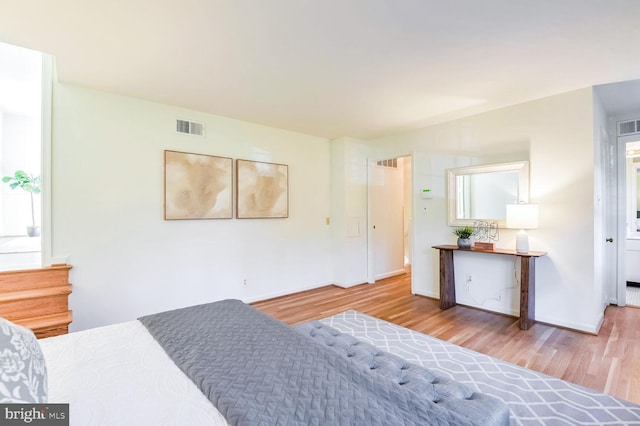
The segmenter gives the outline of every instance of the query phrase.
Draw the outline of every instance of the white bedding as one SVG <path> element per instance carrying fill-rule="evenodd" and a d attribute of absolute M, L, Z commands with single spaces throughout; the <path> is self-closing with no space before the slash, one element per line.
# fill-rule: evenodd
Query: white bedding
<path fill-rule="evenodd" d="M 49 401 L 53 403 L 70 403 L 70 424 L 79 426 L 92 425 L 227 425 L 226 420 L 188 377 L 181 372 L 139 321 L 122 323 L 40 340 L 40 344 L 45 357 L 48 373 Z"/>

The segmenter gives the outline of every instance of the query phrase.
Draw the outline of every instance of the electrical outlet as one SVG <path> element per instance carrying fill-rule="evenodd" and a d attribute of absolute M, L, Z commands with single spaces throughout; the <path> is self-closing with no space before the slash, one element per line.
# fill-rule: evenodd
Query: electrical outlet
<path fill-rule="evenodd" d="M 247 286 L 247 281 L 245 278 L 243 281 L 243 286 Z"/>
<path fill-rule="evenodd" d="M 467 274 L 466 277 L 466 283 L 470 283 L 469 284 L 473 282 L 473 276 L 471 274 Z"/>

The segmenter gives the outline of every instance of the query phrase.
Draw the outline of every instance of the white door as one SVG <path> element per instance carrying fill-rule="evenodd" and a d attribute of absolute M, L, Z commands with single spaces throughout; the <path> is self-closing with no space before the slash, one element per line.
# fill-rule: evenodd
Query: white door
<path fill-rule="evenodd" d="M 404 237 L 403 214 L 403 173 L 401 164 L 398 160 L 396 167 L 372 165 L 370 190 L 371 198 L 371 223 L 373 242 L 373 273 L 375 280 L 399 274 L 404 272 Z"/>
<path fill-rule="evenodd" d="M 600 278 L 603 284 L 603 305 L 617 301 L 617 237 L 616 233 L 617 225 L 617 189 L 616 164 L 617 154 L 615 143 L 611 141 L 605 129 L 601 127 L 600 134 L 599 173 L 596 169 L 596 195 L 600 186 L 600 194 L 596 200 L 596 215 L 600 223 L 595 224 L 596 235 L 595 254 L 595 259 L 602 259 Z"/>

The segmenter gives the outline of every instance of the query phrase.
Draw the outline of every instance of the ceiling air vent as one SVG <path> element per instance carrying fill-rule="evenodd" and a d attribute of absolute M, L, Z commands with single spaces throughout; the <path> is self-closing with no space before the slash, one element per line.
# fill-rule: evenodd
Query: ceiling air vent
<path fill-rule="evenodd" d="M 196 122 L 178 119 L 176 121 L 176 129 L 178 133 L 189 134 L 201 136 L 205 135 L 204 134 L 204 124 Z"/>
<path fill-rule="evenodd" d="M 640 120 L 629 120 L 631 121 L 619 122 L 618 125 L 618 130 L 619 136 L 632 134 L 640 132 Z"/>
<path fill-rule="evenodd" d="M 397 168 L 397 158 L 392 158 L 394 159 L 381 160 L 376 163 L 379 166 L 393 168 Z"/>

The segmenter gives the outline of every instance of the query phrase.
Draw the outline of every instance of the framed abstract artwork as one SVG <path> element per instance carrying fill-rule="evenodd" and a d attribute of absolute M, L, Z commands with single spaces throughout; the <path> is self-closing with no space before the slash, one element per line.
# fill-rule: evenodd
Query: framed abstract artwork
<path fill-rule="evenodd" d="M 236 215 L 237 219 L 260 218 L 288 218 L 288 166 L 286 165 L 237 159 L 236 164 Z"/>
<path fill-rule="evenodd" d="M 164 216 L 165 220 L 208 219 L 232 219 L 232 199 L 233 195 L 232 184 L 233 177 L 232 170 L 233 160 L 229 158 L 165 150 L 165 185 Z"/>

